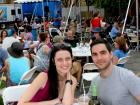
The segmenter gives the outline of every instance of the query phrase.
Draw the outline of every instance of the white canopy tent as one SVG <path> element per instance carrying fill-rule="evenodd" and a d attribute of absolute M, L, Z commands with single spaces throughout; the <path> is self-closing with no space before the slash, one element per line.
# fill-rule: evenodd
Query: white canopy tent
<path fill-rule="evenodd" d="M 43 22 L 45 22 L 44 9 L 44 4 L 43 0 L 16 0 L 13 2 L 18 3 L 22 3 L 35 2 L 42 2 L 42 7 L 43 15 L 42 20 L 43 18 Z M 45 30 L 45 25 L 44 27 L 44 32 Z"/>
<path fill-rule="evenodd" d="M 137 40 L 138 38 L 137 43 L 137 51 L 139 51 L 139 22 L 138 24 L 139 20 L 139 11 L 138 6 L 139 8 L 138 1 L 139 0 L 134 0 L 136 3 L 136 7 L 135 5 L 136 9 L 136 25 L 137 29 L 136 27 L 137 33 Z M 123 27 L 122 31 L 122 35 L 124 33 L 124 29 L 125 27 L 128 14 L 128 13 L 130 6 L 131 0 L 129 0 L 128 6 L 127 9 L 125 18 Z"/>
<path fill-rule="evenodd" d="M 13 2 L 18 3 L 22 3 L 35 2 L 39 2 L 44 0 L 16 0 Z"/>

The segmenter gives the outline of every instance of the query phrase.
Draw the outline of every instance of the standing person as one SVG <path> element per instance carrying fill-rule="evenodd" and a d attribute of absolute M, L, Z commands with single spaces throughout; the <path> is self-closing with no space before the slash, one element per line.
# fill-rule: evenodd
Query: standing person
<path fill-rule="evenodd" d="M 101 30 L 101 21 L 102 23 L 100 16 L 100 12 L 98 11 L 96 12 L 95 12 L 92 19 L 91 20 L 91 27 L 90 25 L 91 29 L 92 30 L 96 28 L 100 28 Z"/>
<path fill-rule="evenodd" d="M 37 105 L 54 105 L 59 104 L 68 105 L 72 105 L 74 98 L 74 93 L 76 86 L 77 82 L 75 78 L 70 74 L 70 70 L 72 66 L 72 51 L 70 47 L 63 44 L 56 44 L 52 49 L 50 59 L 48 72 L 41 72 L 37 77 L 31 84 L 25 93 L 23 94 L 18 103 L 18 105 L 30 105 L 28 104 Z"/>
<path fill-rule="evenodd" d="M 53 25 L 54 27 L 59 29 L 61 25 L 61 15 L 60 11 L 57 11 L 57 13 L 54 19 Z"/>
<path fill-rule="evenodd" d="M 111 30 L 111 34 L 110 32 L 112 38 L 114 39 L 119 35 L 120 31 L 119 25 L 118 22 L 114 22 L 114 24 Z"/>
<path fill-rule="evenodd" d="M 14 24 L 14 28 L 17 33 L 18 33 L 19 27 L 19 21 L 20 23 L 19 18 L 16 18 Z"/>
<path fill-rule="evenodd" d="M 96 85 L 98 91 L 97 94 L 99 99 L 103 104 L 104 105 L 140 105 L 140 78 L 135 75 L 134 73 L 127 69 L 123 68 L 113 65 L 112 61 L 113 55 L 111 48 L 108 42 L 107 41 L 103 39 L 98 39 L 100 40 L 95 40 L 91 45 L 91 52 L 93 61 L 95 64 L 99 69 L 100 75 L 93 79 L 91 86 L 88 93 L 88 96 L 91 96 L 92 86 Z"/>

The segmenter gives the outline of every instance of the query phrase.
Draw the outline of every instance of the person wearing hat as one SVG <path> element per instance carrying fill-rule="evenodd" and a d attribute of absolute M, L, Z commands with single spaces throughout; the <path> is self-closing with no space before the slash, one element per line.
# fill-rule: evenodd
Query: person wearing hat
<path fill-rule="evenodd" d="M 91 44 L 93 40 L 94 41 L 96 39 L 100 39 L 101 38 L 100 34 L 101 30 L 101 28 L 97 27 L 95 29 L 94 27 L 91 31 L 91 38 L 90 42 Z"/>
<path fill-rule="evenodd" d="M 13 43 L 12 43 L 11 47 L 10 47 L 7 49 L 9 54 L 9 58 L 7 59 L 8 65 L 8 73 L 9 79 L 8 81 L 9 85 L 17 85 L 20 81 L 20 79 L 25 72 L 29 70 L 30 70 L 30 62 L 28 58 L 24 56 L 23 49 L 23 45 L 19 42 L 15 42 Z"/>

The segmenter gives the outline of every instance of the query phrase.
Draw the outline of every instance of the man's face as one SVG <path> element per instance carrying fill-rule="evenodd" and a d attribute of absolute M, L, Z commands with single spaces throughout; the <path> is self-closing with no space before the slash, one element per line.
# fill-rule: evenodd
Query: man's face
<path fill-rule="evenodd" d="M 96 44 L 98 45 L 94 45 L 91 50 L 92 54 L 92 59 L 96 66 L 102 71 L 103 70 L 107 70 L 105 69 L 109 68 L 112 63 L 112 59 L 113 55 L 112 52 L 109 52 L 104 44 Z"/>
<path fill-rule="evenodd" d="M 74 37 L 72 32 L 70 31 L 66 33 L 68 34 L 67 35 L 68 39 L 73 39 L 73 37 Z"/>

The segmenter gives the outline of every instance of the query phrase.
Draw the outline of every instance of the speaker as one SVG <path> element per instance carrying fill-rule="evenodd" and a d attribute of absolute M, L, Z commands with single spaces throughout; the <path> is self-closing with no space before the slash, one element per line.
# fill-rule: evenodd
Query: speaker
<path fill-rule="evenodd" d="M 49 12 L 49 6 L 45 6 L 44 9 L 45 12 Z"/>
<path fill-rule="evenodd" d="M 11 15 L 15 15 L 15 10 L 13 8 L 11 11 Z"/>
<path fill-rule="evenodd" d="M 21 14 L 21 9 L 18 9 L 18 14 Z"/>

